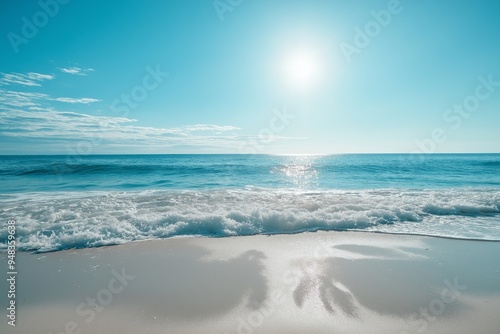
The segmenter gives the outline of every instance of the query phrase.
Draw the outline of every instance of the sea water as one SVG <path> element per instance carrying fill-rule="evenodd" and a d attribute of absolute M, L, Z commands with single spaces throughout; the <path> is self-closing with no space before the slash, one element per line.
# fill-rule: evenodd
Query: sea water
<path fill-rule="evenodd" d="M 8 219 L 15 219 L 18 246 L 20 250 L 47 251 L 117 244 L 131 241 L 179 236 L 197 236 L 216 237 L 258 234 L 293 233 L 322 230 L 358 230 L 391 233 L 403 233 L 485 240 L 500 240 L 500 154 L 348 154 L 323 156 L 309 155 L 121 155 L 0 156 L 0 249 L 6 249 Z"/>

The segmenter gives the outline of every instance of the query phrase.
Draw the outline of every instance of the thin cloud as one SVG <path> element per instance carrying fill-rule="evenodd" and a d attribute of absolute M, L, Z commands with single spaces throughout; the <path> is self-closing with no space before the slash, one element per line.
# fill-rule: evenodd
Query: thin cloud
<path fill-rule="evenodd" d="M 169 129 L 137 126 L 130 125 L 137 120 L 122 117 L 100 116 L 53 110 L 37 111 L 25 111 L 11 108 L 8 112 L 0 113 L 0 130 L 3 135 L 29 137 L 67 139 L 84 139 L 99 138 L 117 143 L 137 142 L 150 143 L 182 143 L 201 144 L 208 140 L 212 142 L 221 140 L 223 136 L 204 135 L 199 137 L 193 136 L 184 128 L 173 128 Z M 220 126 L 213 125 L 214 129 Z"/>
<path fill-rule="evenodd" d="M 2 106 L 21 107 L 37 107 L 41 106 L 44 100 L 50 100 L 50 97 L 46 94 L 41 93 L 23 92 L 6 90 L 0 89 L 0 109 Z"/>
<path fill-rule="evenodd" d="M 41 93 L 25 92 L 15 91 L 0 89 L 0 109 L 2 106 L 19 107 L 30 107 L 31 110 L 38 110 L 33 108 L 35 107 L 42 108 L 39 110 L 47 110 L 46 106 L 52 101 L 75 104 L 88 104 L 102 101 L 100 99 L 84 97 L 85 98 L 77 98 L 63 97 L 53 98 L 46 94 Z"/>
<path fill-rule="evenodd" d="M 70 67 L 68 68 L 59 68 L 60 71 L 64 73 L 75 75 L 85 76 L 89 73 L 87 72 L 92 72 L 95 70 L 91 68 L 84 69 L 77 67 Z"/>
<path fill-rule="evenodd" d="M 232 126 L 223 126 L 207 124 L 197 124 L 195 125 L 187 126 L 184 128 L 186 132 L 207 131 L 214 131 L 219 132 L 230 131 L 239 130 L 240 128 Z"/>
<path fill-rule="evenodd" d="M 72 98 L 60 97 L 62 98 L 58 98 L 52 99 L 59 102 L 72 103 L 76 103 L 87 104 L 92 103 L 99 102 L 102 100 L 91 98 Z"/>
<path fill-rule="evenodd" d="M 145 147 L 217 147 L 223 149 L 232 149 L 240 147 L 246 143 L 258 140 L 258 136 L 246 136 L 235 133 L 238 128 L 230 125 L 223 125 L 203 124 L 204 133 L 194 133 L 192 129 L 199 129 L 201 125 L 196 125 L 174 128 L 158 128 L 132 125 L 137 120 L 121 117 L 91 115 L 65 111 L 46 110 L 42 111 L 38 110 L 26 111 L 10 107 L 6 112 L 0 112 L 0 135 L 21 138 L 39 138 L 45 140 L 72 142 L 77 141 L 83 141 L 93 143 L 95 151 L 100 150 L 118 145 L 134 147 L 140 146 Z M 275 136 L 274 141 L 280 140 L 301 139 L 303 138 L 283 137 Z M 229 133 L 224 135 L 221 131 Z"/>
<path fill-rule="evenodd" d="M 162 128 L 133 125 L 137 120 L 122 117 L 84 114 L 71 111 L 62 111 L 54 105 L 56 101 L 67 104 L 92 104 L 102 100 L 89 97 L 54 97 L 44 93 L 39 93 L 5 89 L 0 88 L 0 136 L 16 138 L 21 142 L 37 138 L 46 145 L 55 145 L 60 147 L 61 143 L 90 142 L 93 146 L 92 151 L 104 151 L 118 147 L 142 148 L 149 149 L 156 148 L 162 150 L 166 148 L 215 148 L 229 151 L 241 147 L 257 145 L 262 138 L 258 136 L 241 135 L 239 127 L 229 125 L 207 124 L 197 124 L 171 128 Z M 12 73 L 8 74 L 0 73 L 0 85 L 40 86 L 40 82 L 44 80 L 52 80 L 55 76 L 31 72 L 26 74 Z M 65 73 L 76 75 L 84 75 L 85 71 L 92 71 L 92 69 L 83 70 L 79 68 L 59 69 Z M 296 139 L 300 138 L 273 136 L 273 141 Z"/>
<path fill-rule="evenodd" d="M 4 85 L 6 86 L 11 85 L 34 86 L 41 86 L 40 82 L 46 80 L 51 80 L 55 78 L 55 76 L 46 74 L 42 74 L 33 72 L 30 72 L 25 74 L 21 73 L 0 73 L 1 76 L 0 81 L 0 85 Z"/>

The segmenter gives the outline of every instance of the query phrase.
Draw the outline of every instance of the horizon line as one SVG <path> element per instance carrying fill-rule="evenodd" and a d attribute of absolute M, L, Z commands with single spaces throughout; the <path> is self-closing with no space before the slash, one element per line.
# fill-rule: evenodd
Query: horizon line
<path fill-rule="evenodd" d="M 492 154 L 490 155 L 500 154 L 500 152 L 346 152 L 342 153 L 105 153 L 83 154 L 74 154 L 70 153 L 62 154 L 58 153 L 50 154 L 52 153 L 42 154 L 4 154 L 0 153 L 0 156 L 77 156 L 107 156 L 112 155 L 116 156 L 125 155 L 253 155 L 257 156 L 261 155 L 272 156 L 323 156 L 346 155 L 451 155 L 455 154 L 468 155 Z"/>

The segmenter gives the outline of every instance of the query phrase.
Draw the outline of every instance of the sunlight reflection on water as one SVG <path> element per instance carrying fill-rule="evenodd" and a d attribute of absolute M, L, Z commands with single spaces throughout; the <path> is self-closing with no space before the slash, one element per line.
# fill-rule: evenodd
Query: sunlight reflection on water
<path fill-rule="evenodd" d="M 319 158 L 316 156 L 290 156 L 288 162 L 284 165 L 277 167 L 277 171 L 282 175 L 286 176 L 287 181 L 299 187 L 313 186 L 318 184 L 318 179 L 319 173 L 315 166 L 314 162 Z"/>

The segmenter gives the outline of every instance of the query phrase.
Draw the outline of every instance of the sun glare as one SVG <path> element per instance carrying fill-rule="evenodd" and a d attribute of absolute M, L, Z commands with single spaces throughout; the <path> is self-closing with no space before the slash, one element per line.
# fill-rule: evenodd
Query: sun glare
<path fill-rule="evenodd" d="M 312 85 L 317 81 L 319 72 L 318 60 L 316 58 L 311 52 L 303 51 L 299 51 L 289 55 L 284 64 L 284 71 L 287 82 L 292 85 L 296 87 L 302 88 L 306 88 Z"/>

